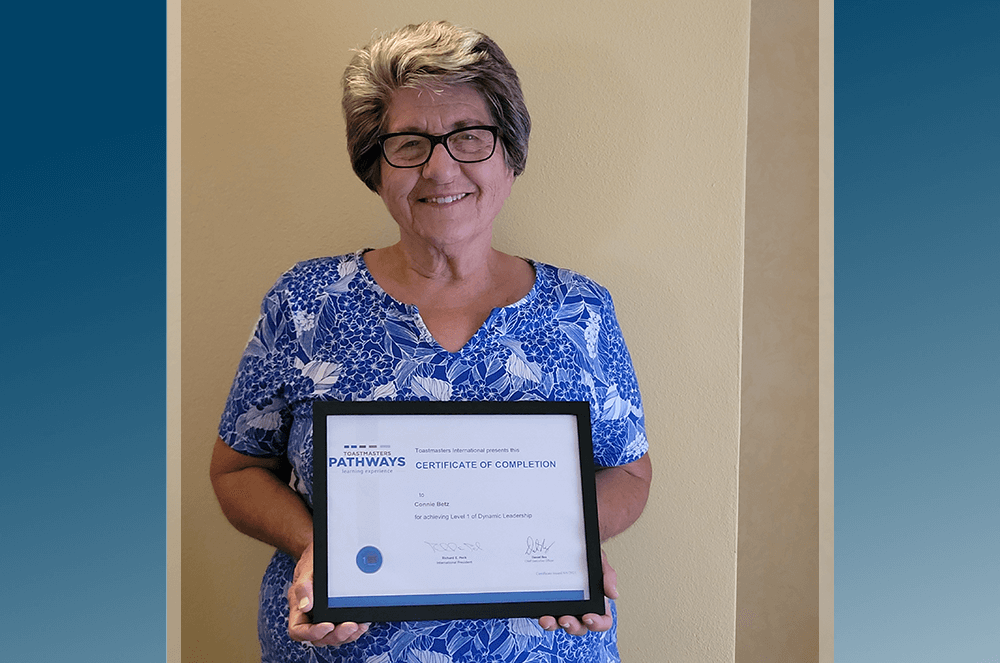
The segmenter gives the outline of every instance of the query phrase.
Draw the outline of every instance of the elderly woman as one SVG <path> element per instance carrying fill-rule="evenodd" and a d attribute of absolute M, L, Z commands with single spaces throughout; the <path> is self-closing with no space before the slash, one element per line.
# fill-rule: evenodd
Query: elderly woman
<path fill-rule="evenodd" d="M 399 227 L 399 241 L 390 247 L 301 262 L 282 276 L 264 299 L 260 321 L 245 351 L 222 418 L 210 473 L 225 516 L 241 531 L 277 548 L 261 586 L 259 629 L 263 661 L 456 661 L 617 661 L 615 607 L 609 600 L 607 614 L 504 620 L 354 624 L 309 623 L 312 600 L 312 402 L 316 400 L 583 400 L 591 403 L 601 540 L 619 534 L 638 518 L 646 502 L 651 475 L 641 402 L 634 373 L 607 290 L 577 273 L 503 253 L 492 247 L 492 226 L 517 177 L 525 168 L 530 122 L 516 73 L 499 47 L 482 33 L 441 22 L 409 26 L 377 39 L 354 57 L 343 78 L 348 147 L 355 172 L 383 201 Z M 606 566 L 606 594 L 614 599 L 614 571 Z"/>

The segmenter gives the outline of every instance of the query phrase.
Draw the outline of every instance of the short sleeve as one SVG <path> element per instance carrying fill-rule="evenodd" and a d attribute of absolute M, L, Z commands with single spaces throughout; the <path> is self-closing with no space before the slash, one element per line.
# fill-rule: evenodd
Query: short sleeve
<path fill-rule="evenodd" d="M 286 454 L 291 418 L 287 395 L 294 362 L 295 332 L 281 279 L 264 297 L 259 320 L 243 354 L 220 421 L 219 434 L 224 442 L 238 452 L 253 456 L 264 457 L 280 456 Z"/>
<path fill-rule="evenodd" d="M 606 289 L 600 288 L 601 304 L 597 314 L 588 321 L 586 336 L 588 353 L 595 359 L 595 376 L 600 384 L 592 420 L 595 464 L 605 467 L 621 466 L 638 460 L 648 451 L 643 408 L 637 380 L 630 355 L 617 319 L 612 298 Z"/>

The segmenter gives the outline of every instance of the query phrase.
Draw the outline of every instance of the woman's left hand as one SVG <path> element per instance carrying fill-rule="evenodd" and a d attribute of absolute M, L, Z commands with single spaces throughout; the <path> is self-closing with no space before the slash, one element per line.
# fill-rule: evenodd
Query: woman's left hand
<path fill-rule="evenodd" d="M 602 562 L 605 596 L 605 614 L 601 615 L 590 613 L 583 615 L 582 621 L 574 616 L 564 616 L 557 619 L 551 616 L 544 616 L 539 619 L 539 625 L 548 632 L 561 628 L 571 635 L 582 636 L 592 631 L 601 632 L 609 630 L 613 624 L 609 599 L 618 599 L 618 593 L 616 588 L 617 574 L 608 562 L 606 553 L 602 549 Z"/>

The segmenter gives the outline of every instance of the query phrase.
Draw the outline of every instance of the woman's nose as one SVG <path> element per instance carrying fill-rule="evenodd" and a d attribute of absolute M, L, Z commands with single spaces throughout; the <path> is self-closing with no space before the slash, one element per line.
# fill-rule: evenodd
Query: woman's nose
<path fill-rule="evenodd" d="M 458 167 L 459 163 L 453 159 L 443 143 L 433 146 L 431 154 L 429 159 L 422 168 L 422 174 L 425 179 L 436 180 L 447 180 L 451 178 Z"/>

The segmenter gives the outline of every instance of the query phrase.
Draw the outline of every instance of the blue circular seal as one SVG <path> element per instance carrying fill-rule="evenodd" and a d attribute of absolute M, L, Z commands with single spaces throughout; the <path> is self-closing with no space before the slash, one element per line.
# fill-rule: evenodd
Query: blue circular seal
<path fill-rule="evenodd" d="M 383 562 L 383 558 L 379 549 L 373 546 L 366 546 L 359 551 L 356 558 L 356 562 L 360 570 L 365 573 L 370 574 L 377 572 L 381 567 Z"/>

